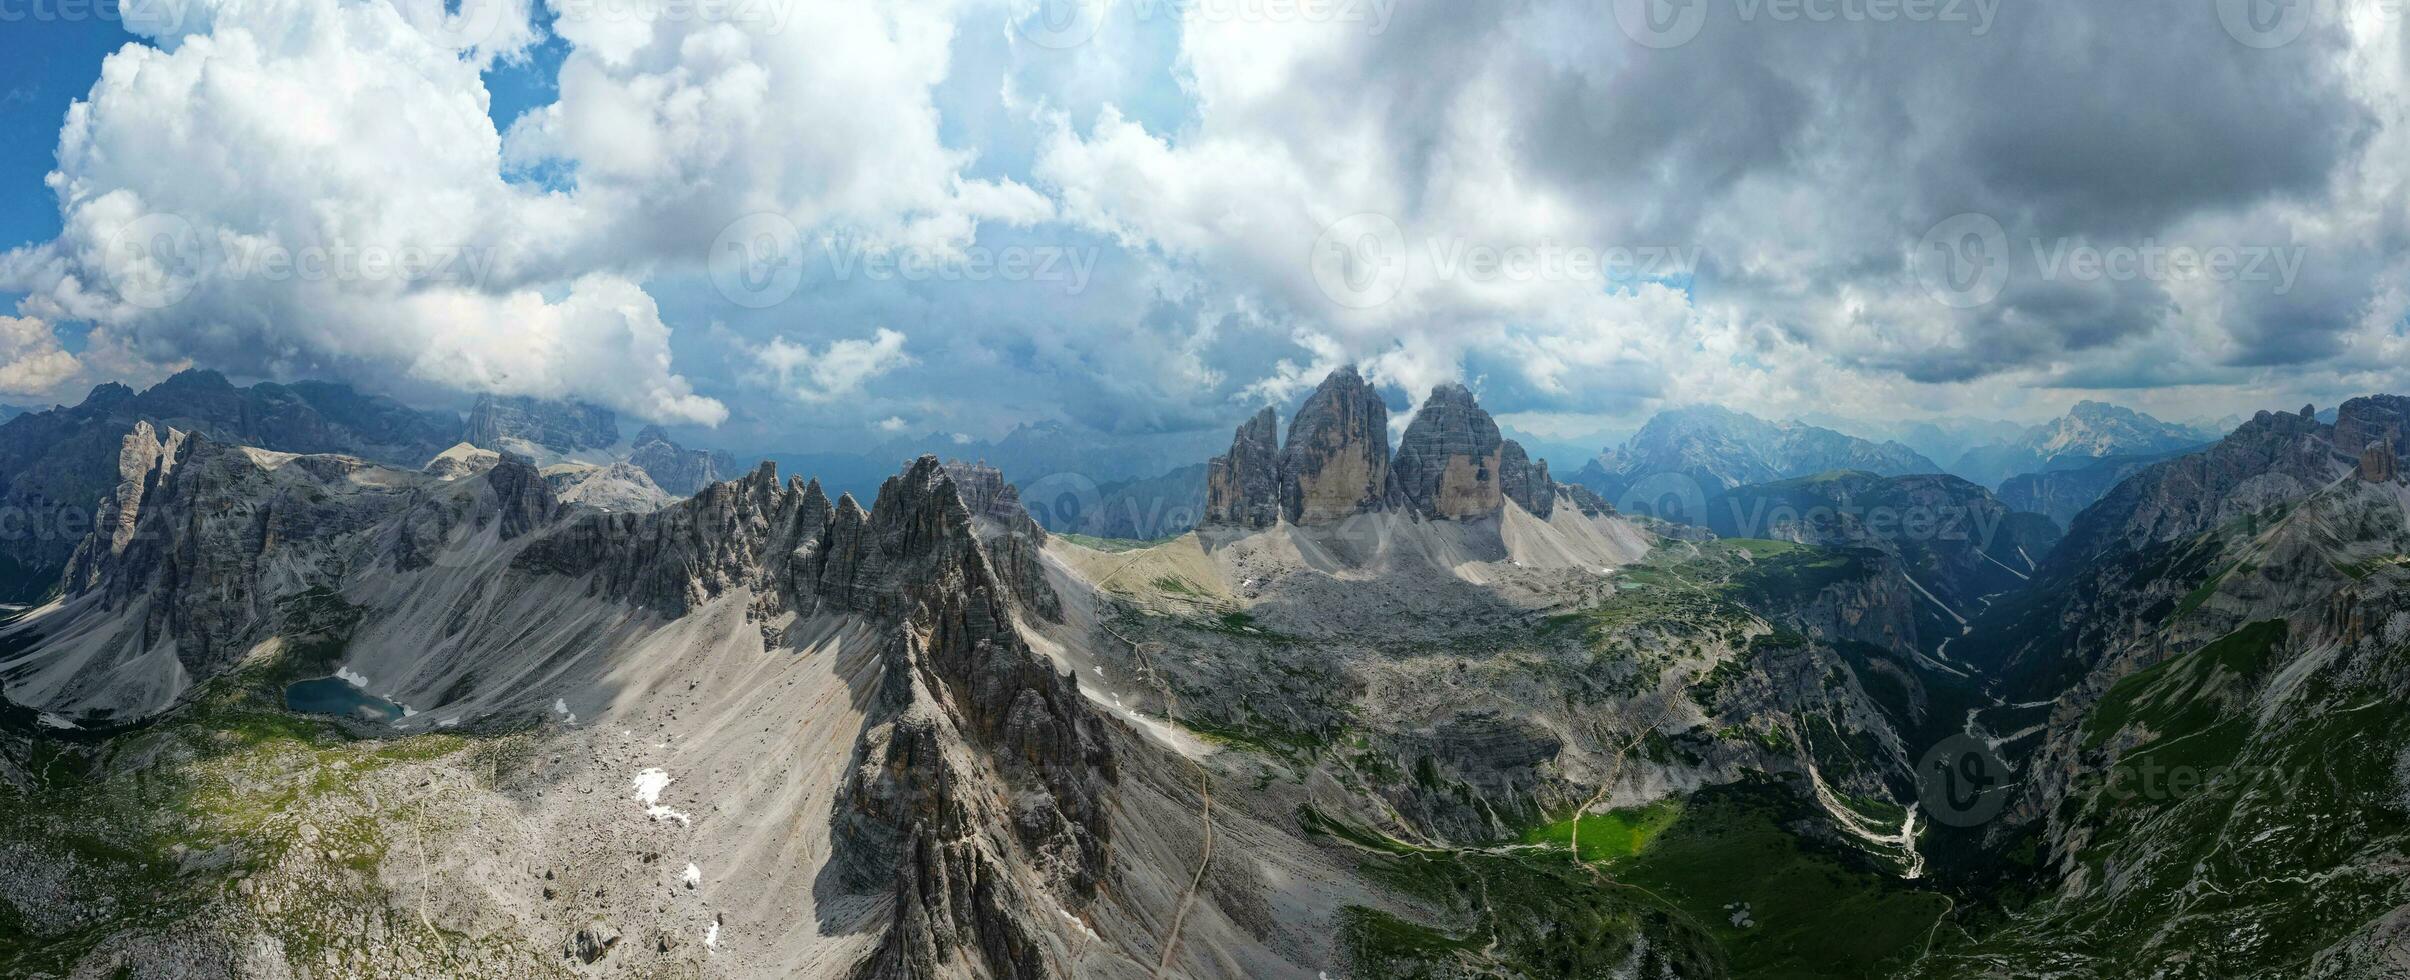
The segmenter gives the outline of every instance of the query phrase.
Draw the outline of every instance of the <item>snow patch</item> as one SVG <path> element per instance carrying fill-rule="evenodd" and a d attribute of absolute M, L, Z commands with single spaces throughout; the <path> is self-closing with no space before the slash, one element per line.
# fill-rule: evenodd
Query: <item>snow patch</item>
<path fill-rule="evenodd" d="M 698 866 L 690 862 L 685 867 L 680 877 L 680 882 L 690 889 L 697 887 L 703 878 Z"/>
<path fill-rule="evenodd" d="M 564 699 L 556 698 L 552 708 L 555 713 L 562 716 L 564 724 L 574 726 L 577 722 L 577 717 L 569 708 Z"/>
<path fill-rule="evenodd" d="M 1076 929 L 1083 934 L 1090 940 L 1101 942 L 1101 937 L 1083 920 L 1066 909 L 1058 905 L 1055 910 Z"/>
<path fill-rule="evenodd" d="M 647 816 L 656 821 L 675 819 L 683 825 L 691 826 L 691 816 L 663 805 L 659 801 L 660 794 L 675 780 L 662 769 L 650 768 L 640 772 L 633 780 L 634 794 L 637 800 L 645 805 Z"/>
<path fill-rule="evenodd" d="M 369 679 L 365 676 L 346 667 L 339 667 L 333 675 L 357 688 L 364 690 L 369 687 Z"/>
<path fill-rule="evenodd" d="M 708 927 L 703 941 L 706 948 L 716 952 L 721 925 L 719 918 L 715 915 L 714 921 Z"/>

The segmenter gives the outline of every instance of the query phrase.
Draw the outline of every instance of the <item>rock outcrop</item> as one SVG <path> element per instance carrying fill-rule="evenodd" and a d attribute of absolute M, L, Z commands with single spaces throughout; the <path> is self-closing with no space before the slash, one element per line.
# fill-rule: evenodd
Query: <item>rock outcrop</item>
<path fill-rule="evenodd" d="M 87 537 L 71 559 L 64 580 L 69 600 L 83 602 L 94 617 L 117 616 L 115 649 L 148 665 L 140 683 L 122 659 L 90 658 L 69 675 L 42 678 L 47 702 L 81 704 L 104 715 L 154 710 L 187 686 L 223 671 L 279 622 L 281 598 L 341 588 L 350 569 L 385 565 L 406 572 L 432 565 L 466 537 L 511 542 L 549 524 L 557 507 L 549 486 L 525 459 L 505 454 L 479 475 L 449 480 L 387 468 L 348 456 L 270 453 L 172 429 L 163 436 L 144 422 L 123 440 L 119 487 L 100 507 L 106 530 Z M 169 657 L 177 670 L 160 674 Z"/>
<path fill-rule="evenodd" d="M 1386 449 L 1387 409 L 1374 387 L 1352 365 L 1332 372 L 1301 407 L 1282 445 L 1276 409 L 1266 407 L 1237 429 L 1229 453 L 1214 458 L 1205 469 L 1205 502 L 1199 526 L 1264 529 L 1282 522 L 1314 526 L 1377 510 L 1406 510 L 1425 520 L 1468 521 L 1498 517 L 1508 499 L 1542 520 L 1553 515 L 1561 491 L 1545 461 L 1532 461 L 1522 446 L 1503 437 L 1498 425 L 1463 384 L 1445 383 L 1435 387 L 1406 431 L 1393 459 Z M 1582 512 L 1593 517 L 1613 512 L 1601 499 Z"/>
<path fill-rule="evenodd" d="M 659 426 L 647 425 L 634 436 L 626 462 L 643 470 L 660 489 L 676 496 L 691 496 L 705 486 L 738 476 L 734 458 L 727 454 L 698 449 L 686 449 L 670 439 Z"/>
<path fill-rule="evenodd" d="M 1500 478 L 1503 495 L 1537 517 L 1547 519 L 1552 515 L 1557 495 L 1546 460 L 1532 461 L 1521 445 L 1513 440 L 1506 440 L 1502 444 Z"/>
<path fill-rule="evenodd" d="M 64 567 L 96 516 L 94 509 L 121 480 L 121 443 L 139 422 L 151 425 L 155 437 L 171 428 L 221 442 L 295 453 L 338 453 L 398 466 L 415 467 L 458 439 L 459 419 L 444 412 L 419 412 L 386 398 L 361 394 L 348 386 L 321 382 L 235 386 L 215 371 L 182 371 L 141 393 L 115 382 L 96 386 L 81 404 L 18 415 L 0 426 L 0 511 L 14 522 L 0 530 L 0 601 L 29 601 L 59 587 Z"/>
<path fill-rule="evenodd" d="M 2358 478 L 2365 482 L 2376 483 L 2399 482 L 2400 474 L 2397 458 L 2391 446 L 2382 442 L 2371 443 L 2361 452 L 2357 472 Z"/>
<path fill-rule="evenodd" d="M 643 513 L 657 510 L 677 498 L 657 485 L 645 469 L 623 461 L 586 469 L 556 468 L 546 470 L 547 483 L 552 486 L 561 503 L 583 506 L 605 511 Z"/>
<path fill-rule="evenodd" d="M 1287 441 L 1278 460 L 1283 514 L 1291 524 L 1308 525 L 1327 523 L 1381 508 L 1389 491 L 1388 409 L 1375 388 L 1352 365 L 1332 372 L 1306 401 L 1291 423 Z"/>
<path fill-rule="evenodd" d="M 1471 520 L 1497 515 L 1505 500 L 1502 480 L 1503 440 L 1493 419 L 1479 407 L 1470 390 L 1457 383 L 1443 383 L 1432 390 L 1403 436 L 1391 474 L 1400 496 L 1423 518 L 1435 520 Z"/>
<path fill-rule="evenodd" d="M 904 474 L 886 482 L 849 558 L 885 568 L 910 609 L 884 650 L 880 689 L 840 798 L 832 874 L 852 891 L 885 887 L 895 908 L 880 946 L 852 974 L 861 980 L 940 976 L 958 955 L 972 958 L 975 975 L 1028 978 L 1069 975 L 1041 942 L 1047 905 L 1082 910 L 1097 897 L 1109 862 L 1105 788 L 1119 777 L 1101 725 L 1088 712 L 1075 682 L 1030 648 L 1013 627 L 1007 599 L 975 541 L 969 510 L 934 457 L 924 457 Z"/>
<path fill-rule="evenodd" d="M 620 438 L 615 414 L 606 408 L 578 402 L 539 399 L 525 396 L 499 396 L 481 395 L 472 407 L 462 439 L 479 447 L 534 456 L 544 452 L 560 455 L 613 446 Z"/>
<path fill-rule="evenodd" d="M 1062 621 L 1061 600 L 1046 579 L 1042 557 L 1048 534 L 1023 507 L 1017 486 L 1004 480 L 1001 471 L 981 463 L 950 462 L 944 466 L 974 519 L 974 526 L 1003 580 L 1022 609 L 1050 622 Z"/>
<path fill-rule="evenodd" d="M 1268 528 L 1279 522 L 1282 511 L 1278 410 L 1268 405 L 1236 430 L 1230 451 L 1209 461 L 1206 478 L 1207 496 L 1203 518 L 1205 523 L 1250 528 Z"/>

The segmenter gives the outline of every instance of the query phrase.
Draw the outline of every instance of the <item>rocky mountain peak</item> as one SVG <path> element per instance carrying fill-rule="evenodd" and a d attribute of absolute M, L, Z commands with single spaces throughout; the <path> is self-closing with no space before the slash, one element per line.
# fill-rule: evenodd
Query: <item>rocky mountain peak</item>
<path fill-rule="evenodd" d="M 727 453 L 685 448 L 673 440 L 658 425 L 647 425 L 639 431 L 631 443 L 627 462 L 643 469 L 664 491 L 679 496 L 690 496 L 706 486 L 729 478 L 738 472 L 736 460 Z"/>
<path fill-rule="evenodd" d="M 2368 445 L 2361 453 L 2356 474 L 2361 481 L 2372 483 L 2392 483 L 2401 480 L 2397 457 L 2390 444 L 2379 442 Z"/>
<path fill-rule="evenodd" d="M 1308 398 L 1293 419 L 1278 462 L 1283 513 L 1290 523 L 1304 525 L 1326 523 L 1381 508 L 1389 489 L 1388 409 L 1376 389 L 1351 365 L 1333 371 Z"/>
<path fill-rule="evenodd" d="M 1437 520 L 1466 520 L 1496 515 L 1505 499 L 1502 486 L 1503 440 L 1494 421 L 1465 386 L 1451 382 L 1435 386 L 1404 434 L 1392 470 L 1392 479 L 1405 501 L 1425 518 Z M 1528 472 L 1518 475 L 1518 481 L 1528 481 Z"/>
<path fill-rule="evenodd" d="M 1350 365 L 1332 372 L 1301 407 L 1282 446 L 1276 408 L 1264 407 L 1236 430 L 1230 451 L 1208 462 L 1202 525 L 1265 529 L 1285 519 L 1296 525 L 1326 523 L 1374 510 L 1407 509 L 1427 520 L 1473 520 L 1498 516 L 1508 499 L 1542 519 L 1551 516 L 1561 492 L 1544 461 L 1534 463 L 1521 445 L 1504 438 L 1497 424 L 1467 387 L 1453 382 L 1436 385 L 1408 427 L 1394 458 L 1386 450 L 1387 408 L 1372 385 Z"/>
<path fill-rule="evenodd" d="M 527 396 L 498 396 L 489 394 L 480 396 L 471 409 L 463 439 L 482 448 L 533 453 L 541 451 L 564 455 L 584 450 L 605 448 L 618 443 L 620 436 L 615 415 L 611 410 L 580 402 L 540 399 Z"/>
<path fill-rule="evenodd" d="M 1269 528 L 1278 522 L 1281 512 L 1279 422 L 1277 409 L 1267 405 L 1237 429 L 1229 453 L 1209 460 L 1207 471 L 1207 498 L 1204 514 L 1204 523 L 1253 528 Z"/>
<path fill-rule="evenodd" d="M 1558 493 L 1545 460 L 1532 461 L 1523 447 L 1513 439 L 1503 440 L 1501 447 L 1500 484 L 1503 495 L 1534 515 L 1546 519 L 1552 515 Z"/>

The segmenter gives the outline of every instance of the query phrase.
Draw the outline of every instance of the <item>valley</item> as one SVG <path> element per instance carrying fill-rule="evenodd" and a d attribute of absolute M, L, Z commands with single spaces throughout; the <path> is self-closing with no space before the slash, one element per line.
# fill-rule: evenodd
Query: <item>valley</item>
<path fill-rule="evenodd" d="M 1717 495 L 1735 513 L 1796 515 L 1706 534 L 1619 511 L 1532 468 L 1473 400 L 1416 418 L 1398 452 L 1431 482 L 1390 481 L 1378 407 L 1343 373 L 1302 407 L 1304 443 L 1252 421 L 1210 467 L 1204 524 L 1158 543 L 1048 534 L 994 469 L 924 457 L 885 483 L 869 508 L 767 467 L 655 508 L 620 510 L 560 494 L 520 455 L 451 450 L 414 472 L 343 457 L 279 454 L 137 425 L 103 527 L 76 551 L 65 592 L 0 624 L 0 680 L 7 684 L 0 970 L 23 976 L 974 976 L 1815 977 L 2376 975 L 2389 960 L 2405 834 L 2399 557 L 2410 550 L 2410 495 L 2376 452 L 2402 418 L 2390 400 L 2352 402 L 2336 424 L 2267 414 L 2204 458 L 2147 470 L 2059 532 L 1955 478 L 1844 476 L 1746 486 Z M 1964 510 L 1964 535 L 1911 536 L 1868 516 L 1882 509 Z M 1936 796 L 1936 766 L 1963 765 L 1980 755 L 1981 796 Z M 2249 508 L 2180 466 L 2261 488 Z"/>

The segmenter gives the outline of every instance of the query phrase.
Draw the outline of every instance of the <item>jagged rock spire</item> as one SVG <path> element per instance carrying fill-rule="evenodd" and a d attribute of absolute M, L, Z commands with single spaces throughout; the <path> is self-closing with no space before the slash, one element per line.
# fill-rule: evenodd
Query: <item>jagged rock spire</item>
<path fill-rule="evenodd" d="M 1533 462 L 1520 444 L 1510 439 L 1503 441 L 1501 450 L 1500 481 L 1503 495 L 1534 515 L 1546 519 L 1552 515 L 1557 494 L 1545 460 Z"/>
<path fill-rule="evenodd" d="M 1389 488 L 1388 411 L 1377 391 L 1352 365 L 1333 371 L 1306 401 L 1293 420 L 1278 463 L 1282 511 L 1288 521 L 1301 525 L 1325 523 L 1381 508 Z"/>
<path fill-rule="evenodd" d="M 1281 492 L 1278 413 L 1276 409 L 1268 405 L 1237 430 L 1229 454 L 1215 457 L 1208 464 L 1204 523 L 1264 529 L 1277 523 L 1281 515 Z"/>
<path fill-rule="evenodd" d="M 1467 520 L 1496 515 L 1504 499 L 1502 483 L 1503 440 L 1493 419 L 1478 404 L 1469 389 L 1453 382 L 1436 385 L 1405 432 L 1391 474 L 1400 496 L 1427 520 Z"/>
<path fill-rule="evenodd" d="M 1278 413 L 1267 406 L 1237 429 L 1230 452 L 1208 462 L 1207 501 L 1200 525 L 1261 529 L 1285 520 L 1300 525 L 1326 523 L 1373 510 L 1404 507 L 1430 520 L 1473 520 L 1497 516 L 1508 499 L 1543 520 L 1553 513 L 1560 490 L 1543 462 L 1533 462 L 1521 446 L 1504 438 L 1494 420 L 1462 384 L 1445 383 L 1435 387 L 1404 436 L 1394 460 L 1387 450 L 1387 408 L 1372 385 L 1352 365 L 1332 372 L 1306 401 L 1291 424 L 1285 446 L 1278 439 Z"/>

